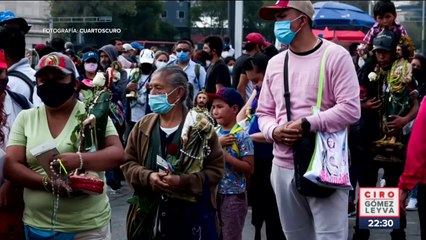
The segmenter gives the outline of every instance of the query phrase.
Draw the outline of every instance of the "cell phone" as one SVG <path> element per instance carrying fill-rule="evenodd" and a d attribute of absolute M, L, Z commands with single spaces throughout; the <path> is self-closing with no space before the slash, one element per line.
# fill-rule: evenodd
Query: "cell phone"
<path fill-rule="evenodd" d="M 50 162 L 53 160 L 60 154 L 56 147 L 56 143 L 52 140 L 42 144 L 30 150 L 30 153 L 35 156 L 40 165 L 45 171 L 48 175 L 52 175 L 50 168 Z"/>

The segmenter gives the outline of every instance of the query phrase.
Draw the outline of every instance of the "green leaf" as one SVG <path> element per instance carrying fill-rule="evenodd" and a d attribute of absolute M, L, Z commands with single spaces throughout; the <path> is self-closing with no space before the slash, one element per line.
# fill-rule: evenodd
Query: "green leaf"
<path fill-rule="evenodd" d="M 138 205 L 140 200 L 139 196 L 135 195 L 136 196 L 133 196 L 127 200 L 127 203 L 135 205 Z"/>

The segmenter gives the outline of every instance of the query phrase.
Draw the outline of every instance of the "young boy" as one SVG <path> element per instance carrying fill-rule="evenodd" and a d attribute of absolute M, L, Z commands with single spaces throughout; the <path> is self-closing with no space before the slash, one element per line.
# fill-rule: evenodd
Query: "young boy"
<path fill-rule="evenodd" d="M 396 10 L 395 6 L 393 2 L 389 0 L 378 0 L 374 6 L 373 11 L 374 17 L 376 22 L 366 35 L 363 40 L 367 44 L 366 48 L 369 52 L 372 49 L 373 41 L 377 36 L 381 32 L 385 29 L 388 29 L 395 33 L 398 40 L 402 37 L 400 36 L 408 35 L 406 29 L 400 24 L 395 20 L 397 16 Z"/>
<path fill-rule="evenodd" d="M 219 184 L 217 199 L 217 204 L 220 222 L 222 230 L 222 240 L 241 240 L 246 215 L 248 209 L 247 194 L 247 184 L 246 175 L 251 175 L 254 169 L 253 150 L 253 144 L 248 134 L 237 124 L 236 119 L 237 114 L 244 104 L 244 102 L 240 94 L 234 88 L 222 88 L 215 94 L 209 94 L 209 98 L 212 103 L 212 108 L 211 110 L 213 117 L 219 125 L 217 129 L 219 140 L 223 148 L 225 160 L 225 175 Z"/>

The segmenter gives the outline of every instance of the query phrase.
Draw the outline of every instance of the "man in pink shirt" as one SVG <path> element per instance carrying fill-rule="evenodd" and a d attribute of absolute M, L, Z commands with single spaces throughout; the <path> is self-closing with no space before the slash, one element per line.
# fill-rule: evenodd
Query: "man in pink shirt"
<path fill-rule="evenodd" d="M 348 51 L 342 47 L 328 41 L 316 38 L 311 28 L 314 9 L 310 1 L 284 1 L 280 0 L 273 6 L 262 7 L 259 11 L 260 17 L 266 20 L 275 20 L 275 35 L 279 41 L 289 46 L 289 50 L 282 52 L 271 59 L 268 64 L 259 100 L 257 113 L 259 118 L 259 125 L 267 140 L 274 143 L 274 157 L 271 178 L 277 201 L 282 226 L 287 239 L 338 240 L 347 239 L 348 229 L 347 209 L 348 205 L 348 191 L 336 190 L 333 194 L 326 198 L 307 197 L 300 194 L 294 184 L 293 144 L 301 138 L 303 133 L 322 131 L 335 132 L 346 128 L 357 121 L 360 116 L 359 86 L 354 66 Z M 315 115 L 311 115 L 311 107 L 316 105 L 321 60 L 324 52 L 329 47 L 326 63 L 321 112 Z M 285 54 L 289 55 L 288 68 L 288 75 L 290 98 L 291 121 L 287 121 L 287 115 L 284 94 L 284 79 L 283 74 Z"/>

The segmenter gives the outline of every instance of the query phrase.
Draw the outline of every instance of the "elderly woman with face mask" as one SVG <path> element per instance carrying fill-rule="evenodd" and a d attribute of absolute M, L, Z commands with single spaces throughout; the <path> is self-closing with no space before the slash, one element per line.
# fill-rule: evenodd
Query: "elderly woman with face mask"
<path fill-rule="evenodd" d="M 190 148 L 185 148 L 182 143 L 181 135 L 187 111 L 183 103 L 187 97 L 188 80 L 184 71 L 176 66 L 166 66 L 153 73 L 150 85 L 150 93 L 147 101 L 153 113 L 145 116 L 135 125 L 129 137 L 126 149 L 125 162 L 121 167 L 126 180 L 134 191 L 134 198 L 132 198 L 127 220 L 127 233 L 128 239 L 152 239 L 157 236 L 163 239 L 199 239 L 192 234 L 200 234 L 202 231 L 194 231 L 193 226 L 189 224 L 188 215 L 192 216 L 191 206 L 200 200 L 201 196 L 209 190 L 211 195 L 207 195 L 207 204 L 215 206 L 215 190 L 224 173 L 224 157 L 216 135 L 212 126 L 204 122 L 200 128 L 194 125 L 192 127 L 199 130 L 200 139 L 190 137 L 189 142 L 194 140 L 203 143 L 203 153 L 194 156 Z M 214 223 L 209 226 L 216 229 Z M 191 166 L 187 166 L 187 162 L 191 162 Z M 203 132 L 210 127 L 210 131 Z M 208 182 L 210 187 L 205 187 Z M 178 161 L 185 158 L 185 161 Z"/>
<path fill-rule="evenodd" d="M 70 187 L 71 175 L 61 175 L 76 170 L 98 172 L 100 179 L 104 178 L 104 171 L 115 167 L 121 164 L 124 152 L 116 131 L 110 119 L 107 119 L 104 148 L 100 151 L 79 153 L 78 133 L 73 130 L 82 123 L 78 116 L 85 111 L 85 105 L 76 99 L 76 82 L 73 63 L 67 56 L 55 52 L 45 56 L 40 60 L 36 74 L 37 92 L 44 105 L 20 113 L 16 119 L 12 128 L 6 153 L 5 176 L 9 181 L 24 187 L 24 200 L 25 206 L 23 220 L 25 227 L 26 239 L 89 239 L 111 239 L 110 223 L 111 209 L 105 189 L 99 194 L 78 194 Z M 40 159 L 37 154 L 33 154 L 36 147 L 49 142 L 56 146 L 57 154 L 45 154 L 45 159 Z M 47 158 L 49 166 L 43 164 Z"/>

